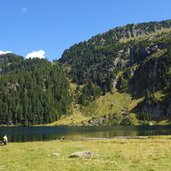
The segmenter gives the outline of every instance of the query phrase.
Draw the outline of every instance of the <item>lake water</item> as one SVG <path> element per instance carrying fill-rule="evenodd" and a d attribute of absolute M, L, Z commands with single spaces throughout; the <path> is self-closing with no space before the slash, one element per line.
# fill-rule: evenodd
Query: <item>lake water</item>
<path fill-rule="evenodd" d="M 91 138 L 113 138 L 119 136 L 142 136 L 163 135 L 171 135 L 171 126 L 123 126 L 103 127 L 72 127 L 62 126 L 59 126 L 55 127 L 0 127 L 0 138 L 7 134 L 10 142 L 20 142 L 35 141 L 39 141 L 52 140 L 59 139 L 63 136 L 65 136 L 65 139 L 78 140 L 78 139 Z"/>

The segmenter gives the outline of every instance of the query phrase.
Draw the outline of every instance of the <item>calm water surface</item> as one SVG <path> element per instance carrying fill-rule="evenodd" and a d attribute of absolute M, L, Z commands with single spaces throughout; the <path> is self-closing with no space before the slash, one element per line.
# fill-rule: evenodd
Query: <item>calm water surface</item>
<path fill-rule="evenodd" d="M 123 126 L 103 127 L 72 127 L 62 126 L 59 126 L 55 127 L 0 127 L 0 138 L 7 134 L 10 142 L 20 142 L 50 140 L 60 139 L 63 136 L 65 136 L 65 139 L 69 139 L 76 140 L 84 138 L 113 138 L 117 136 L 140 136 L 161 135 L 171 135 L 171 126 Z"/>

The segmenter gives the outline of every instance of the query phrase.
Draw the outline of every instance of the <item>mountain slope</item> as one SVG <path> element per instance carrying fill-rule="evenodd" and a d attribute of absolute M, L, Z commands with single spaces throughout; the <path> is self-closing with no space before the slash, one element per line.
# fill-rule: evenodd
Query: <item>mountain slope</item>
<path fill-rule="evenodd" d="M 154 22 L 138 24 L 133 24 L 113 29 L 105 33 L 93 37 L 89 40 L 75 45 L 69 49 L 65 50 L 59 62 L 64 65 L 72 81 L 80 85 L 84 85 L 82 89 L 76 88 L 80 91 L 76 103 L 79 103 L 83 105 L 88 105 L 90 101 L 93 101 L 102 95 L 104 95 L 108 92 L 115 93 L 115 91 L 124 92 L 128 93 L 132 96 L 132 100 L 139 98 L 143 98 L 144 100 L 137 104 L 130 112 L 136 112 L 139 119 L 163 118 L 162 117 L 170 118 L 171 114 L 170 87 L 171 79 L 170 71 L 171 63 L 171 20 L 168 20 L 160 22 Z M 156 95 L 160 91 L 163 96 L 162 100 L 157 98 Z"/>
<path fill-rule="evenodd" d="M 23 57 L 13 54 L 0 55 L 0 125 L 6 124 L 23 125 L 36 125 L 38 124 L 61 125 L 65 124 L 70 125 L 132 125 L 143 124 L 154 120 L 157 122 L 164 119 L 169 120 L 171 117 L 171 20 L 167 20 L 160 22 L 153 22 L 137 24 L 130 24 L 122 27 L 118 27 L 102 34 L 93 37 L 89 40 L 74 45 L 70 48 L 65 50 L 61 58 L 57 61 L 52 63 L 47 60 L 41 59 L 24 59 Z"/>

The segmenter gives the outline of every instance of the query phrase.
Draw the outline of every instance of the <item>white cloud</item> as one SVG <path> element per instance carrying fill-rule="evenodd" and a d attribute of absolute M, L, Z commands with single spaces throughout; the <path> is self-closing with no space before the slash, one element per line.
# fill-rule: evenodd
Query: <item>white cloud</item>
<path fill-rule="evenodd" d="M 32 58 L 30 59 L 34 58 L 38 58 L 43 59 L 45 58 L 45 51 L 44 50 L 40 50 L 38 51 L 34 51 L 30 53 L 27 54 L 25 58 L 27 59 Z"/>
<path fill-rule="evenodd" d="M 0 49 L 0 55 L 8 54 L 9 53 L 13 53 L 10 51 L 1 51 Z"/>
<path fill-rule="evenodd" d="M 27 7 L 23 7 L 21 10 L 22 13 L 27 13 L 28 12 L 28 8 Z"/>

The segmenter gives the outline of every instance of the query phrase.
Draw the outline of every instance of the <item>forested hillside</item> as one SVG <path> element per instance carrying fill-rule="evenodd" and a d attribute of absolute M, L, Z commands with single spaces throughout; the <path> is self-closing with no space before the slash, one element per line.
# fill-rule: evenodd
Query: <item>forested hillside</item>
<path fill-rule="evenodd" d="M 171 118 L 171 103 L 170 99 L 171 79 L 171 20 L 168 20 L 160 22 L 153 22 L 138 24 L 131 24 L 113 29 L 105 33 L 93 37 L 89 40 L 73 45 L 70 49 L 65 50 L 59 62 L 64 65 L 72 82 L 77 83 L 78 84 L 77 89 L 81 92 L 77 96 L 77 102 L 84 106 L 88 105 L 90 101 L 93 101 L 99 97 L 105 95 L 109 92 L 114 94 L 117 91 L 121 93 L 129 93 L 131 97 L 131 101 L 141 99 L 141 100 L 129 110 L 124 111 L 124 115 L 128 115 L 131 111 L 137 114 L 137 118 L 145 120 L 146 119 L 150 120 L 153 118 L 160 118 L 162 117 Z"/>
<path fill-rule="evenodd" d="M 60 120 L 60 124 L 75 125 L 120 125 L 143 124 L 152 120 L 161 120 L 165 119 L 169 120 L 171 117 L 171 20 L 167 20 L 160 22 L 153 22 L 138 24 L 131 24 L 113 29 L 93 37 L 89 40 L 76 44 L 65 50 L 62 56 L 58 61 L 50 62 L 48 60 L 35 58 L 33 59 L 24 59 L 23 57 L 11 54 L 0 55 L 0 124 L 29 125 L 46 124 Z"/>
<path fill-rule="evenodd" d="M 28 59 L 26 60 L 22 57 L 12 54 L 0 55 L 0 124 L 30 125 L 50 123 L 59 119 L 61 115 L 66 115 L 70 105 L 71 101 L 71 96 L 69 92 L 69 83 L 63 71 L 62 67 L 57 64 L 51 63 L 46 60 L 36 58 L 34 59 Z"/>

